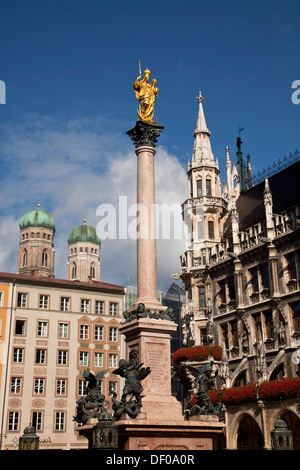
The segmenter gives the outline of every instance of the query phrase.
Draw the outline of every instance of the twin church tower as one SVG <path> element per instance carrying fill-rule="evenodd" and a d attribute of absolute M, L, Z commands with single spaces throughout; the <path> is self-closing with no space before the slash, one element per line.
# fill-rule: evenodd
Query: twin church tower
<path fill-rule="evenodd" d="M 18 266 L 17 270 L 19 274 L 31 275 L 45 277 L 54 277 L 54 263 L 55 259 L 54 240 L 56 227 L 52 215 L 40 209 L 38 204 L 38 208 L 27 213 L 22 217 L 19 224 L 20 228 L 20 244 L 18 256 Z M 84 224 L 74 228 L 68 233 L 68 243 L 67 280 L 73 280 L 86 282 L 90 279 L 100 281 L 100 250 L 101 242 L 94 227 L 87 225 L 84 220 Z"/>

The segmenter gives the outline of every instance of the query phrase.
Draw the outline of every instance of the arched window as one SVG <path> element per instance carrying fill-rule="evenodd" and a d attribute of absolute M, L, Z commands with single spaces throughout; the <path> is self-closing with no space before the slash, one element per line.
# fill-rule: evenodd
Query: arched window
<path fill-rule="evenodd" d="M 95 270 L 94 263 L 92 263 L 90 267 L 90 276 L 93 278 L 95 278 Z"/>
<path fill-rule="evenodd" d="M 72 270 L 72 279 L 75 279 L 76 277 L 76 263 L 73 263 Z"/>
<path fill-rule="evenodd" d="M 47 250 L 45 249 L 42 254 L 42 265 L 43 267 L 47 267 L 48 263 L 48 259 Z"/>
<path fill-rule="evenodd" d="M 27 251 L 28 250 L 24 249 L 23 256 L 23 266 L 27 266 Z"/>

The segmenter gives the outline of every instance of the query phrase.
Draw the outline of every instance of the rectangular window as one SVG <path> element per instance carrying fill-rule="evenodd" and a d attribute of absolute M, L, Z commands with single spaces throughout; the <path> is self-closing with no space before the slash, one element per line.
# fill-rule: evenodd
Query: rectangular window
<path fill-rule="evenodd" d="M 20 335 L 24 336 L 25 335 L 26 325 L 26 321 L 24 320 L 16 320 L 15 335 Z"/>
<path fill-rule="evenodd" d="M 19 394 L 21 393 L 22 379 L 21 377 L 12 377 L 11 379 L 11 383 L 10 392 L 13 394 Z"/>
<path fill-rule="evenodd" d="M 85 351 L 80 351 L 79 356 L 79 366 L 88 366 L 89 362 L 89 353 Z"/>
<path fill-rule="evenodd" d="M 34 381 L 34 394 L 36 395 L 40 395 L 44 394 L 45 388 L 45 378 L 35 378 Z"/>
<path fill-rule="evenodd" d="M 198 180 L 197 181 L 197 196 L 200 197 L 202 196 L 202 180 L 200 179 Z"/>
<path fill-rule="evenodd" d="M 15 334 L 18 335 L 25 335 L 26 327 L 26 320 L 16 319 L 15 328 Z"/>
<path fill-rule="evenodd" d="M 111 391 L 115 391 L 113 392 L 117 393 L 117 381 L 109 381 L 109 393 L 111 397 Z"/>
<path fill-rule="evenodd" d="M 86 299 L 81 299 L 81 313 L 89 314 L 90 312 L 90 300 Z"/>
<path fill-rule="evenodd" d="M 296 280 L 297 278 L 297 274 L 296 263 L 295 254 L 293 253 L 286 256 L 286 258 L 288 263 L 287 267 L 289 280 Z"/>
<path fill-rule="evenodd" d="M 262 285 L 263 289 L 268 289 L 270 288 L 269 275 L 269 268 L 268 264 L 266 264 L 261 267 L 261 275 Z"/>
<path fill-rule="evenodd" d="M 28 307 L 27 306 L 27 301 L 28 295 L 25 293 L 18 293 L 17 303 L 17 307 L 24 308 Z"/>
<path fill-rule="evenodd" d="M 104 339 L 104 326 L 100 325 L 95 325 L 95 341 L 103 341 Z"/>
<path fill-rule="evenodd" d="M 62 297 L 61 300 L 61 311 L 70 311 L 70 298 L 68 297 Z"/>
<path fill-rule="evenodd" d="M 207 196 L 211 196 L 211 181 L 210 179 L 206 179 L 206 194 Z"/>
<path fill-rule="evenodd" d="M 24 349 L 22 348 L 14 348 L 13 353 L 13 363 L 23 363 L 24 355 Z"/>
<path fill-rule="evenodd" d="M 112 342 L 117 342 L 118 340 L 118 328 L 114 327 L 110 327 L 109 330 L 109 341 Z"/>
<path fill-rule="evenodd" d="M 68 351 L 66 350 L 58 350 L 57 364 L 60 365 L 67 365 L 68 361 Z"/>
<path fill-rule="evenodd" d="M 40 295 L 39 298 L 39 308 L 44 309 L 48 309 L 49 305 L 49 296 L 47 295 Z"/>
<path fill-rule="evenodd" d="M 264 312 L 265 322 L 265 327 L 266 335 L 267 339 L 274 339 L 274 327 L 272 317 L 272 311 L 266 311 L 268 312 Z"/>
<path fill-rule="evenodd" d="M 68 338 L 69 336 L 69 325 L 68 323 L 64 323 L 60 322 L 59 325 L 59 338 Z"/>
<path fill-rule="evenodd" d="M 258 270 L 259 269 L 255 268 L 251 270 L 250 269 L 251 279 L 251 283 L 252 293 L 260 292 L 259 291 L 258 274 Z"/>
<path fill-rule="evenodd" d="M 118 312 L 118 303 L 110 302 L 110 309 L 109 314 L 112 316 L 117 316 Z"/>
<path fill-rule="evenodd" d="M 220 291 L 219 289 L 220 302 L 221 304 L 225 304 L 226 302 L 226 284 L 225 280 L 224 280 L 219 283 Z"/>
<path fill-rule="evenodd" d="M 3 294 L 3 292 L 0 292 L 0 307 L 4 306 L 3 305 L 4 292 Z"/>
<path fill-rule="evenodd" d="M 65 412 L 60 411 L 55 413 L 55 431 L 64 431 L 65 427 Z"/>
<path fill-rule="evenodd" d="M 233 321 L 232 323 L 231 321 L 231 329 L 232 343 L 233 347 L 237 348 L 239 344 L 238 341 L 238 330 L 237 321 Z"/>
<path fill-rule="evenodd" d="M 204 236 L 203 223 L 204 222 L 201 221 L 197 222 L 198 237 L 198 241 L 203 240 Z"/>
<path fill-rule="evenodd" d="M 300 303 L 294 303 L 296 304 L 291 304 L 292 314 L 294 331 L 295 333 L 299 333 L 300 331 Z"/>
<path fill-rule="evenodd" d="M 201 328 L 200 331 L 200 343 L 202 346 L 206 346 L 208 344 L 207 333 L 207 329 L 205 328 Z"/>
<path fill-rule="evenodd" d="M 104 313 L 104 301 L 96 301 L 95 306 L 95 314 L 99 315 L 103 315 Z"/>
<path fill-rule="evenodd" d="M 46 358 L 47 350 L 45 349 L 36 349 L 35 359 L 35 363 L 37 364 L 41 364 L 42 365 L 46 364 Z"/>
<path fill-rule="evenodd" d="M 103 353 L 99 352 L 95 352 L 94 355 L 94 367 L 103 367 L 104 361 L 104 357 Z"/>
<path fill-rule="evenodd" d="M 234 277 L 232 277 L 228 279 L 228 290 L 229 300 L 235 300 L 236 298 L 235 284 L 235 280 Z"/>
<path fill-rule="evenodd" d="M 8 431 L 18 431 L 19 429 L 19 424 L 20 412 L 18 411 L 11 411 L 9 412 L 8 423 Z"/>
<path fill-rule="evenodd" d="M 67 380 L 65 379 L 57 379 L 56 382 L 56 395 L 59 396 L 65 396 L 66 394 Z"/>
<path fill-rule="evenodd" d="M 86 382 L 87 381 L 80 379 L 78 381 L 78 395 L 81 396 L 86 395 Z"/>
<path fill-rule="evenodd" d="M 199 293 L 199 308 L 205 308 L 206 306 L 206 301 L 205 286 L 200 286 L 198 291 Z"/>
<path fill-rule="evenodd" d="M 212 221 L 208 221 L 208 235 L 209 239 L 214 239 L 214 222 Z"/>
<path fill-rule="evenodd" d="M 47 337 L 48 333 L 48 322 L 46 321 L 38 321 L 38 324 L 37 335 L 41 337 Z"/>
<path fill-rule="evenodd" d="M 80 339 L 87 340 L 89 339 L 89 325 L 85 324 L 81 324 L 80 327 L 80 335 L 79 333 Z"/>
<path fill-rule="evenodd" d="M 42 431 L 43 416 L 43 412 L 39 411 L 33 411 L 32 413 L 32 417 L 31 422 L 32 426 L 37 430 L 35 431 Z"/>
<path fill-rule="evenodd" d="M 118 355 L 116 354 L 109 354 L 109 368 L 117 368 L 118 362 Z"/>

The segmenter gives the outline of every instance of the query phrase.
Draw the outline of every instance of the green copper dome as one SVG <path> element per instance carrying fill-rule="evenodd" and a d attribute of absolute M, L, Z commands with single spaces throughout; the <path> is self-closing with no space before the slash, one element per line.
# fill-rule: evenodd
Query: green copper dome
<path fill-rule="evenodd" d="M 21 219 L 19 225 L 21 230 L 30 227 L 42 227 L 47 228 L 53 230 L 54 233 L 55 231 L 55 223 L 53 217 L 48 213 L 39 209 L 37 210 L 33 210 L 25 214 Z"/>
<path fill-rule="evenodd" d="M 88 225 L 80 225 L 80 226 L 73 228 L 70 232 L 68 236 L 68 243 L 69 245 L 74 243 L 81 242 L 91 242 L 100 245 L 101 241 L 97 234 L 96 229 Z"/>

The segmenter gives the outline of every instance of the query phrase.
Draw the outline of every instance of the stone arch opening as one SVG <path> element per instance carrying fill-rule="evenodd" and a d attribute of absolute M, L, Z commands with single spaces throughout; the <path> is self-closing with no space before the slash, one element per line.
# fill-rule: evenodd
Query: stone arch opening
<path fill-rule="evenodd" d="M 282 411 L 277 415 L 275 419 L 274 424 L 279 416 L 284 421 L 285 421 L 289 430 L 292 431 L 293 443 L 293 450 L 300 450 L 300 418 L 297 414 L 292 411 L 288 409 Z"/>
<path fill-rule="evenodd" d="M 264 441 L 262 433 L 259 426 L 253 417 L 247 414 L 246 414 L 241 417 L 238 428 L 237 433 L 237 444 L 236 446 L 238 450 L 262 450 L 264 447 Z"/>

